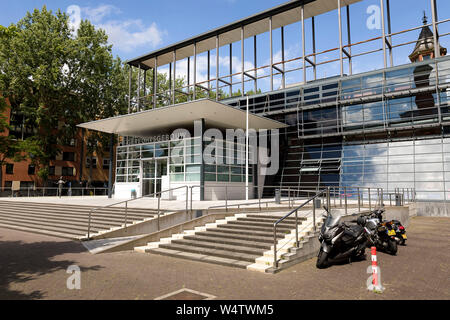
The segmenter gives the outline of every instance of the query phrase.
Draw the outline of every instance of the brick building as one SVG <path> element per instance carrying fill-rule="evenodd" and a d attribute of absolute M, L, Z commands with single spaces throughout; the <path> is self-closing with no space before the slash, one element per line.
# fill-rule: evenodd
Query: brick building
<path fill-rule="evenodd" d="M 103 187 L 107 186 L 108 180 L 110 157 L 109 147 L 104 147 L 103 156 L 94 152 L 92 159 L 92 177 L 90 178 L 89 158 L 86 153 L 87 135 L 85 130 L 78 128 L 75 137 L 68 142 L 67 145 L 61 145 L 55 146 L 61 150 L 57 157 L 50 161 L 49 171 L 50 175 L 46 185 L 48 187 L 56 187 L 58 179 L 62 176 L 66 183 L 66 187 L 71 186 L 72 188 L 85 187 L 90 180 L 93 187 Z M 37 173 L 39 169 L 34 167 L 29 159 L 20 162 L 8 161 L 3 168 L 1 184 L 6 192 L 12 191 L 33 189 L 44 186 L 44 181 L 39 177 Z M 9 109 L 5 112 L 11 129 L 1 133 L 3 135 L 8 135 L 12 134 L 20 139 L 25 139 L 35 134 L 37 128 L 30 128 L 26 126 L 22 115 L 13 112 Z M 61 126 L 65 124 L 62 121 L 57 125 Z"/>

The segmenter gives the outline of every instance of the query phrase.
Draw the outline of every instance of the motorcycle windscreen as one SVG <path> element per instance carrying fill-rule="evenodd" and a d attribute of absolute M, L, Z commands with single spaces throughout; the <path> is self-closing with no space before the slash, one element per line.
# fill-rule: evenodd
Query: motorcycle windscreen
<path fill-rule="evenodd" d="M 334 227 L 339 224 L 340 220 L 341 220 L 341 216 L 333 216 L 330 214 L 329 214 L 325 222 L 326 227 L 330 228 Z"/>

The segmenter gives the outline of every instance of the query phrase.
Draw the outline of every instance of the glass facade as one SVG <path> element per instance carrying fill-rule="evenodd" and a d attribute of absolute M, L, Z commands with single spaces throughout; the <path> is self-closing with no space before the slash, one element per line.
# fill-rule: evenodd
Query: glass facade
<path fill-rule="evenodd" d="M 397 188 L 416 188 L 416 199 L 431 200 L 450 200 L 450 112 L 449 108 L 450 86 L 450 56 L 352 76 L 339 77 L 310 82 L 302 86 L 249 97 L 250 111 L 285 123 L 289 126 L 280 139 L 280 153 L 281 167 L 277 176 L 272 178 L 271 183 L 277 185 L 316 189 L 324 186 L 371 187 L 381 187 L 392 193 Z M 246 109 L 246 99 L 235 98 L 223 101 L 237 108 Z"/>
<path fill-rule="evenodd" d="M 203 142 L 203 148 L 201 138 L 189 138 L 183 139 L 135 145 L 122 145 L 117 148 L 116 182 L 120 183 L 159 179 L 163 176 L 169 174 L 171 182 L 200 182 L 203 150 L 208 147 L 212 150 L 211 154 L 213 162 L 209 164 L 204 164 L 205 181 L 228 182 L 245 182 L 245 145 L 237 143 L 230 143 L 220 140 Z M 252 182 L 252 167 L 249 170 L 249 181 Z M 160 181 L 148 182 L 158 184 Z M 252 155 L 251 149 L 249 154 Z"/>
<path fill-rule="evenodd" d="M 228 143 L 222 140 L 216 139 L 217 140 L 204 142 L 205 151 L 213 147 L 211 155 L 214 159 L 214 163 L 205 164 L 205 181 L 218 182 L 245 182 L 245 165 L 246 161 L 245 154 L 245 144 L 237 143 Z M 252 175 L 252 169 L 250 165 L 249 170 L 249 182 L 253 182 Z M 249 160 L 252 156 L 252 151 L 250 148 L 249 153 Z"/>

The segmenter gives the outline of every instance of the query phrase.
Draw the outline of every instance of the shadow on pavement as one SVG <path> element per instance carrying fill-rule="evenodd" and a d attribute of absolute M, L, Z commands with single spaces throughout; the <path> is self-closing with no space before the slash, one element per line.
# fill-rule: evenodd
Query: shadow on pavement
<path fill-rule="evenodd" d="M 11 283 L 24 283 L 35 279 L 41 276 L 56 272 L 60 270 L 66 270 L 71 265 L 78 264 L 74 261 L 70 260 L 52 260 L 54 257 L 65 254 L 81 253 L 86 251 L 80 243 L 69 241 L 48 241 L 28 243 L 20 241 L 2 241 L 0 236 L 0 299 L 40 299 L 45 298 L 46 292 L 40 290 L 36 290 L 30 293 L 26 293 L 10 289 Z M 87 268 L 80 266 L 81 271 L 94 270 L 98 270 L 102 268 L 101 266 L 95 266 Z"/>

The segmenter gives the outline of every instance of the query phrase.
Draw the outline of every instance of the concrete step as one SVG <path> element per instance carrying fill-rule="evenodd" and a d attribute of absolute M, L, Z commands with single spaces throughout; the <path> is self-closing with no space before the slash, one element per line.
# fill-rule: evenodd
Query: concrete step
<path fill-rule="evenodd" d="M 31 213 L 16 213 L 18 212 L 10 213 L 4 212 L 0 210 L 0 216 L 9 217 L 20 217 L 24 219 L 41 218 L 47 219 L 51 219 L 56 222 L 63 222 L 84 223 L 86 226 L 88 223 L 88 218 L 84 217 L 80 217 L 77 215 L 72 215 L 60 216 L 50 215 Z M 91 225 L 95 225 L 110 226 L 110 227 L 123 225 L 125 219 L 99 218 L 91 218 Z"/>
<path fill-rule="evenodd" d="M 252 221 L 245 221 L 238 219 L 235 221 L 231 221 L 227 223 L 231 225 L 254 226 L 257 227 L 272 228 L 273 230 L 273 223 L 268 222 Z M 291 224 L 290 224 L 281 223 L 277 225 L 277 229 L 294 229 L 295 227 L 295 223 Z M 298 221 L 298 225 L 300 225 L 302 221 Z"/>
<path fill-rule="evenodd" d="M 258 218 L 254 217 L 246 217 L 244 218 L 239 218 L 238 221 L 253 222 L 268 223 L 272 225 L 278 220 L 270 218 L 262 217 Z M 289 221 L 283 220 L 280 224 L 288 225 L 293 226 L 291 225 L 295 225 L 295 219 L 294 221 L 288 220 Z M 305 218 L 298 218 L 298 221 L 299 223 L 307 219 Z"/>
<path fill-rule="evenodd" d="M 285 215 L 276 216 L 278 215 L 270 215 L 262 214 L 258 215 L 254 214 L 249 214 L 248 213 L 247 218 L 266 218 L 274 220 L 274 222 L 278 220 L 284 216 Z M 288 217 L 283 221 L 295 221 L 295 217 Z"/>
<path fill-rule="evenodd" d="M 249 225 L 231 224 L 222 224 L 224 225 L 219 225 L 217 226 L 218 228 L 233 229 L 245 230 L 249 232 L 257 231 L 264 232 L 269 234 L 273 234 L 273 227 L 261 227 Z M 288 235 L 293 228 L 285 228 L 282 227 L 278 228 L 277 226 L 277 232 L 283 233 Z"/>
<path fill-rule="evenodd" d="M 273 229 L 271 232 L 267 232 L 255 231 L 249 232 L 248 230 L 242 229 L 222 228 L 214 228 L 214 232 L 218 232 L 225 233 L 232 235 L 248 235 L 250 234 L 256 238 L 257 237 L 267 238 L 271 238 L 273 243 Z M 283 233 L 278 231 L 276 235 L 277 238 L 284 238 L 286 235 L 286 233 Z"/>
<path fill-rule="evenodd" d="M 45 210 L 35 209 L 9 208 L 0 208 L 0 213 L 13 213 L 22 214 L 22 213 L 31 215 L 40 214 L 57 218 L 58 217 L 78 217 L 84 219 L 88 219 L 90 213 L 81 213 L 73 212 L 68 210 L 64 211 Z M 118 213 L 110 214 L 108 213 L 96 212 L 91 215 L 91 219 L 103 219 L 109 221 L 118 221 L 116 222 L 124 221 L 125 213 L 120 214 Z M 127 214 L 127 219 L 132 220 L 142 220 L 146 218 L 152 218 L 156 215 L 150 215 L 143 216 L 141 215 Z"/>
<path fill-rule="evenodd" d="M 256 259 L 261 255 L 257 254 L 250 254 L 231 251 L 226 250 L 205 248 L 201 247 L 197 247 L 186 245 L 172 243 L 170 244 L 162 244 L 158 247 L 162 248 L 181 251 L 194 253 L 211 256 L 232 259 L 254 263 Z"/>
<path fill-rule="evenodd" d="M 44 225 L 32 224 L 25 222 L 11 221 L 13 222 L 2 220 L 4 219 L 0 219 L 0 224 L 4 226 L 9 228 L 14 229 L 14 227 L 24 227 L 31 231 L 32 230 L 36 231 L 36 233 L 40 233 L 43 231 L 49 231 L 56 232 L 68 235 L 70 235 L 74 238 L 79 238 L 77 237 L 85 236 L 87 232 L 85 231 L 81 231 L 65 228 L 59 226 L 59 227 Z"/>
<path fill-rule="evenodd" d="M 12 218 L 0 216 L 0 222 L 7 224 L 15 224 L 23 226 L 41 228 L 39 229 L 49 227 L 55 228 L 56 232 L 58 227 L 59 228 L 67 230 L 72 230 L 74 234 L 87 234 L 87 225 L 76 225 L 72 223 L 70 224 L 54 222 L 50 220 L 36 219 L 28 219 L 26 220 L 18 218 Z M 91 232 L 97 232 L 101 230 L 109 229 L 110 228 L 95 227 L 91 225 Z"/>
<path fill-rule="evenodd" d="M 196 261 L 211 263 L 224 266 L 235 267 L 239 268 L 246 269 L 248 265 L 253 264 L 250 262 L 220 257 L 210 256 L 206 255 L 170 249 L 162 248 L 155 248 L 153 249 L 147 249 L 146 252 L 156 254 L 168 256 Z"/>
<path fill-rule="evenodd" d="M 232 252 L 241 253 L 260 256 L 264 253 L 265 250 L 260 248 L 247 247 L 243 245 L 233 245 L 214 242 L 203 241 L 203 240 L 197 238 L 191 239 L 187 239 L 185 238 L 180 240 L 172 240 L 171 244 L 177 244 L 196 247 L 206 248 L 208 249 L 232 251 Z"/>
<path fill-rule="evenodd" d="M 73 240 L 78 240 L 80 236 L 75 234 L 67 233 L 62 232 L 58 231 L 45 230 L 41 229 L 31 228 L 24 226 L 23 226 L 4 224 L 0 222 L 0 228 L 3 228 L 28 232 L 32 233 L 46 235 L 61 238 Z"/>
<path fill-rule="evenodd" d="M 41 210 L 60 211 L 64 212 L 69 211 L 73 212 L 88 213 L 93 209 L 97 209 L 96 212 L 106 212 L 112 214 L 121 214 L 125 211 L 125 207 L 110 207 L 102 209 L 102 207 L 95 206 L 91 206 L 60 204 L 40 203 L 28 202 L 6 201 L 0 201 L 0 208 L 3 207 L 10 208 L 17 207 L 25 209 L 28 208 L 35 210 L 39 207 Z M 157 210 L 148 209 L 144 208 L 138 208 L 128 207 L 127 210 L 130 214 L 143 215 L 153 214 L 157 214 Z M 159 212 L 164 212 L 167 210 L 162 210 Z"/>
<path fill-rule="evenodd" d="M 275 219 L 268 217 L 262 216 L 254 217 L 250 217 L 248 216 L 244 218 L 239 218 L 240 221 L 259 222 L 270 223 L 273 225 L 279 219 Z M 293 219 L 286 219 L 281 222 L 280 223 L 280 224 L 295 225 L 295 218 Z M 298 217 L 298 221 L 301 222 L 306 220 L 308 218 L 304 217 Z"/>
<path fill-rule="evenodd" d="M 13 206 L 9 207 L 5 206 L 0 206 L 0 210 L 5 211 L 10 211 L 33 212 L 38 212 L 52 214 L 66 214 L 68 213 L 77 214 L 81 216 L 88 216 L 90 211 L 91 210 L 75 210 L 67 208 L 65 209 L 61 208 L 35 207 L 29 207 Z M 92 216 L 124 217 L 125 214 L 125 210 L 116 210 L 112 211 L 104 210 L 93 211 Z M 151 213 L 150 211 L 145 214 L 139 212 L 137 213 L 131 210 L 127 212 L 127 216 L 135 218 L 142 218 L 157 215 L 152 211 Z"/>
<path fill-rule="evenodd" d="M 239 239 L 235 237 L 230 238 L 222 236 L 223 237 L 206 236 L 207 232 L 196 233 L 194 236 L 185 236 L 183 239 L 189 240 L 202 241 L 210 243 L 215 243 L 241 246 L 261 249 L 268 250 L 271 246 L 270 242 L 265 242 L 267 243 L 262 242 L 250 241 L 242 239 Z M 247 239 L 253 240 L 253 237 L 248 237 Z M 273 239 L 272 242 L 273 244 Z"/>
<path fill-rule="evenodd" d="M 92 207 L 58 204 L 47 204 L 28 202 L 4 201 L 0 201 L 0 223 L 6 227 L 31 232 L 60 236 L 64 238 L 76 239 L 81 238 L 86 236 L 89 222 L 89 213 Z M 125 212 L 124 208 L 116 208 L 110 211 L 96 211 L 91 216 L 91 228 L 90 230 L 92 234 L 103 232 L 122 227 L 125 221 Z M 130 209 L 127 213 L 127 225 L 145 220 L 154 218 L 156 214 L 149 214 L 150 211 L 145 209 Z M 165 211 L 160 214 L 165 214 Z"/>
<path fill-rule="evenodd" d="M 209 230 L 205 232 L 200 232 L 195 235 L 202 236 L 224 239 L 234 239 L 238 241 L 248 241 L 252 242 L 261 243 L 261 245 L 269 244 L 273 244 L 273 234 L 271 237 L 263 236 L 259 236 L 255 237 L 253 234 L 249 235 L 248 233 L 244 234 L 239 234 L 224 232 L 222 231 L 228 231 L 226 230 L 219 230 L 216 232 L 217 228 L 216 230 Z"/>

